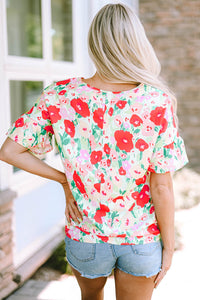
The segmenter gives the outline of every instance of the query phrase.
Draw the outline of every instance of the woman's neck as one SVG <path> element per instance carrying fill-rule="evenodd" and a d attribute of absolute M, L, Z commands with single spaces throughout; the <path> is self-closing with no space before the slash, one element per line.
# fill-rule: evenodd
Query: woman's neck
<path fill-rule="evenodd" d="M 84 82 L 92 86 L 103 90 L 118 91 L 125 91 L 133 88 L 138 86 L 138 84 L 119 83 L 110 83 L 106 81 L 102 80 L 98 74 L 99 73 L 95 73 L 92 77 L 85 79 L 84 77 Z"/>

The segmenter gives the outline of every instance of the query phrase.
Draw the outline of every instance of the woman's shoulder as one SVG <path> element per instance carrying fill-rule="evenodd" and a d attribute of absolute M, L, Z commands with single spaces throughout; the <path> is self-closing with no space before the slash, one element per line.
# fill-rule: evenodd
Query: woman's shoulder
<path fill-rule="evenodd" d="M 69 78 L 64 78 L 61 80 L 52 82 L 51 84 L 47 85 L 44 89 L 45 91 L 53 88 L 55 89 L 61 87 L 65 87 L 71 83 L 76 83 L 78 79 L 78 77 L 67 77 Z"/>
<path fill-rule="evenodd" d="M 172 101 L 172 99 L 170 95 L 165 91 L 164 90 L 164 89 L 157 87 L 153 85 L 148 84 L 144 84 L 144 87 L 146 94 L 147 97 L 153 105 L 154 103 L 156 107 L 157 105 L 162 106 L 171 105 Z"/>

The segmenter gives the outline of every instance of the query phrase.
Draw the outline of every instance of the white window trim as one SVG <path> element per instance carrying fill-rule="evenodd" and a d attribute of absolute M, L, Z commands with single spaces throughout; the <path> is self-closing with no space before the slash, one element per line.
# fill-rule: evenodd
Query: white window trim
<path fill-rule="evenodd" d="M 11 123 L 10 112 L 10 101 L 9 82 L 10 80 L 33 81 L 42 81 L 44 87 L 48 86 L 51 82 L 65 78 L 79 76 L 83 70 L 87 69 L 88 61 L 84 61 L 83 57 L 81 57 L 80 52 L 83 47 L 82 42 L 80 38 L 86 30 L 80 22 L 76 22 L 77 18 L 81 19 L 82 14 L 87 12 L 88 6 L 80 0 L 72 0 L 72 7 L 73 49 L 74 62 L 68 62 L 52 61 L 52 46 L 50 33 L 51 31 L 51 0 L 41 0 L 42 29 L 43 47 L 43 58 L 31 58 L 8 55 L 7 38 L 6 0 L 0 0 L 0 44 L 4 47 L 0 48 L 0 126 L 1 130 L 0 139 L 0 147 L 6 138 L 5 134 Z M 0 190 L 3 190 L 9 187 L 17 192 L 17 195 L 23 195 L 46 183 L 46 179 L 34 175 L 21 170 L 15 173 L 14 174 L 12 166 L 2 162 L 0 162 Z M 47 156 L 46 162 L 51 165 L 55 163 L 56 167 L 60 165 L 60 158 L 55 156 L 51 151 Z"/>

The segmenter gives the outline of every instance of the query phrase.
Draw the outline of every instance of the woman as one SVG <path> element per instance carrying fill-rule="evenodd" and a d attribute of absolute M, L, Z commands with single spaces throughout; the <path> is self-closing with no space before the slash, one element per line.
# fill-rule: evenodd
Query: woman
<path fill-rule="evenodd" d="M 66 214 L 65 238 L 67 259 L 78 281 L 83 299 L 103 299 L 103 291 L 106 280 L 114 267 L 114 274 L 117 299 L 151 300 L 153 290 L 161 281 L 170 267 L 174 249 L 174 200 L 171 173 L 182 167 L 188 162 L 183 140 L 178 134 L 176 112 L 176 98 L 159 78 L 160 64 L 137 16 L 128 6 L 120 4 L 106 4 L 95 16 L 90 27 L 88 37 L 89 54 L 97 69 L 96 73 L 90 78 L 76 77 L 57 82 L 47 87 L 31 109 L 20 117 L 8 130 L 8 136 L 0 151 L 1 160 L 34 174 L 60 182 L 63 186 L 66 197 Z M 30 153 L 42 154 L 52 150 L 51 138 L 54 133 L 65 171 L 61 172 L 49 166 Z"/>

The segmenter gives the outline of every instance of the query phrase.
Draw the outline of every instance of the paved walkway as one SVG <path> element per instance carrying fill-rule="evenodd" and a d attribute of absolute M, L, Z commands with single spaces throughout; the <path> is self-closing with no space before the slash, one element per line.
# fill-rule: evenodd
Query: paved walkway
<path fill-rule="evenodd" d="M 200 262 L 199 256 L 200 254 L 200 240 L 199 236 L 200 222 L 200 203 L 199 205 L 188 210 L 183 210 L 176 213 L 176 221 L 179 226 L 182 237 L 183 249 L 174 253 L 173 262 L 172 266 L 168 273 L 158 288 L 154 290 L 152 300 L 186 300 L 190 299 L 195 300 L 200 300 L 200 280 L 199 282 Z M 48 281 L 29 280 L 18 290 L 6 299 L 9 300 L 79 300 L 81 299 L 79 287 L 74 276 L 70 276 L 62 281 L 54 281 L 46 282 Z M 115 300 L 115 295 L 114 278 L 109 277 L 105 286 L 104 300 Z"/>

